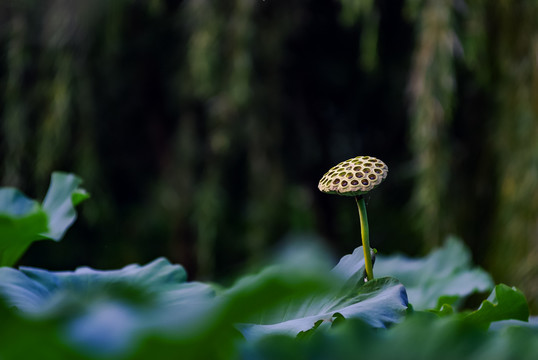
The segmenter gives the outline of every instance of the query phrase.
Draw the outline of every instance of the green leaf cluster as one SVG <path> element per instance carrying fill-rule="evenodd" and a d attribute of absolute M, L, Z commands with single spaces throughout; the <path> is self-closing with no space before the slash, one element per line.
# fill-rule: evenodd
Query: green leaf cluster
<path fill-rule="evenodd" d="M 532 328 L 515 326 L 499 331 L 487 331 L 452 317 L 440 318 L 432 314 L 419 312 L 409 315 L 403 322 L 396 324 L 389 329 L 381 331 L 372 328 L 359 320 L 347 320 L 327 331 L 318 331 L 306 339 L 294 339 L 290 337 L 276 336 L 267 337 L 255 343 L 246 343 L 242 350 L 243 359 L 293 359 L 297 360 L 340 359 L 485 359 L 535 359 L 538 352 L 538 332 Z"/>
<path fill-rule="evenodd" d="M 163 257 L 144 266 L 130 265 L 120 270 L 100 271 L 85 267 L 69 272 L 52 272 L 40 269 L 23 267 L 19 270 L 5 267 L 0 269 L 0 295 L 19 313 L 32 319 L 55 322 L 62 338 L 83 354 L 99 357 L 146 353 L 146 347 L 136 348 L 147 342 L 152 343 L 151 349 L 162 347 L 165 338 L 173 350 L 183 352 L 187 358 L 199 358 L 201 353 L 210 358 L 227 358 L 238 352 L 237 340 L 255 341 L 268 335 L 283 334 L 293 337 L 319 326 L 319 321 L 331 323 L 338 318 L 359 318 L 373 327 L 384 328 L 400 320 L 406 314 L 407 298 L 404 287 L 394 278 L 384 278 L 364 283 L 364 264 L 361 247 L 346 256 L 331 270 L 318 263 L 302 263 L 284 262 L 265 268 L 257 274 L 244 276 L 228 289 L 221 290 L 207 284 L 186 281 L 186 273 L 181 266 L 171 264 Z M 219 344 L 214 347 L 204 347 L 208 343 Z"/>
<path fill-rule="evenodd" d="M 79 187 L 81 179 L 71 174 L 57 172 L 52 174 L 50 186 L 42 204 L 27 197 L 18 190 L 13 188 L 0 188 L 0 266 L 12 266 L 26 250 L 32 242 L 47 239 L 58 241 L 62 238 L 67 230 L 76 219 L 76 212 L 74 207 L 89 197 L 85 190 Z"/>
<path fill-rule="evenodd" d="M 188 280 L 185 269 L 161 257 L 145 265 L 132 264 L 116 270 L 100 270 L 84 267 L 71 271 L 54 272 L 30 267 L 0 267 L 0 359 L 276 359 L 339 359 L 362 358 L 389 359 L 399 358 L 420 359 L 535 359 L 538 354 L 538 318 L 530 317 L 526 298 L 518 289 L 501 284 L 494 286 L 489 274 L 471 264 L 469 250 L 453 237 L 441 248 L 420 260 L 399 256 L 378 256 L 375 266 L 377 278 L 366 283 L 363 252 L 360 246 L 332 267 L 322 252 L 311 246 L 296 246 L 288 249 L 285 257 L 255 273 L 244 276 L 228 288 Z M 80 179 L 68 174 L 54 174 L 49 191 L 42 205 L 13 189 L 0 189 L 0 211 L 3 221 L 2 233 L 3 254 L 21 253 L 24 249 L 21 244 L 44 238 L 59 240 L 75 219 L 74 206 L 87 196 L 79 189 Z M 491 295 L 476 309 L 465 309 L 462 305 L 468 294 L 487 292 Z"/>
<path fill-rule="evenodd" d="M 446 297 L 450 297 L 449 303 L 459 303 L 467 296 L 473 293 L 489 292 L 493 287 L 493 281 L 490 275 L 481 268 L 473 267 L 470 252 L 461 241 L 454 237 L 449 237 L 443 246 L 422 258 L 414 259 L 401 255 L 384 256 L 379 254 L 376 259 L 376 276 L 393 276 L 401 281 L 407 291 L 409 298 L 415 309 L 427 309 L 436 307 L 439 299 L 447 301 Z"/>

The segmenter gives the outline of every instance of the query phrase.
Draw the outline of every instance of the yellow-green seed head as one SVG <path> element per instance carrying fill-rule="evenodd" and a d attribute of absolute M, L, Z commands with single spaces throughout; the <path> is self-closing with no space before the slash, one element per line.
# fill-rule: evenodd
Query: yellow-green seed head
<path fill-rule="evenodd" d="M 318 186 L 319 190 L 325 193 L 352 196 L 362 195 L 378 186 L 387 176 L 388 172 L 388 168 L 386 164 L 379 159 L 369 156 L 360 156 L 344 161 L 331 168 L 320 180 Z"/>

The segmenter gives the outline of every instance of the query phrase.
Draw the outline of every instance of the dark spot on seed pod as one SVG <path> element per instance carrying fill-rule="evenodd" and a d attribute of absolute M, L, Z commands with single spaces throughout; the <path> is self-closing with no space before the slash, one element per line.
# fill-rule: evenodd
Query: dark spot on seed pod
<path fill-rule="evenodd" d="M 383 164 L 381 163 L 376 163 L 375 166 L 378 167 L 383 167 Z"/>
<path fill-rule="evenodd" d="M 357 180 L 353 180 L 352 182 L 351 180 L 351 184 L 354 186 L 358 185 L 358 181 Z"/>
<path fill-rule="evenodd" d="M 349 180 L 350 179 L 353 177 L 353 173 L 349 172 L 349 174 L 348 172 L 346 176 Z"/>
<path fill-rule="evenodd" d="M 348 185 L 348 182 L 344 180 L 344 182 L 343 180 L 341 184 L 344 188 L 345 187 Z"/>
<path fill-rule="evenodd" d="M 371 167 L 374 165 L 372 163 L 368 162 L 363 165 L 367 167 Z"/>
<path fill-rule="evenodd" d="M 357 166 L 352 169 L 355 171 L 360 171 L 362 168 L 363 167 Z"/>
<path fill-rule="evenodd" d="M 364 177 L 364 174 L 360 172 L 358 172 L 354 175 L 358 178 L 360 178 Z"/>
<path fill-rule="evenodd" d="M 376 175 L 372 174 L 371 173 L 368 177 L 372 180 L 375 180 L 376 179 Z"/>
<path fill-rule="evenodd" d="M 376 168 L 375 170 L 374 168 L 374 172 L 378 174 L 381 174 L 382 172 L 382 170 Z"/>
<path fill-rule="evenodd" d="M 340 181 L 340 179 L 335 179 L 333 182 L 333 184 L 338 184 Z"/>
<path fill-rule="evenodd" d="M 362 172 L 366 173 L 370 173 L 371 170 L 368 168 L 366 168 L 362 170 L 364 171 Z"/>
<path fill-rule="evenodd" d="M 366 179 L 362 179 L 364 180 L 361 180 L 361 183 L 364 185 L 368 185 L 369 183 L 370 182 Z"/>

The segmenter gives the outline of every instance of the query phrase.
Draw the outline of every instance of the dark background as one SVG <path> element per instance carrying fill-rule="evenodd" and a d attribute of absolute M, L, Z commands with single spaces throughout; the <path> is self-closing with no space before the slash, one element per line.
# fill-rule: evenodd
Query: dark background
<path fill-rule="evenodd" d="M 340 257 L 360 244 L 359 222 L 353 199 L 319 193 L 317 182 L 332 165 L 360 154 L 381 158 L 389 167 L 388 179 L 367 197 L 372 245 L 382 253 L 401 252 L 419 256 L 440 245 L 449 233 L 461 237 L 473 251 L 474 260 L 493 274 L 496 281 L 521 287 L 536 307 L 538 288 L 538 10 L 537 1 L 360 0 L 320 1 L 232 0 L 228 1 L 102 0 L 0 0 L 0 176 L 3 186 L 17 186 L 30 196 L 43 199 L 52 170 L 78 173 L 92 198 L 80 207 L 78 221 L 61 243 L 41 242 L 34 244 L 19 264 L 62 270 L 84 265 L 102 268 L 118 268 L 132 262 L 145 263 L 161 255 L 185 266 L 192 278 L 220 280 L 260 261 L 276 245 L 292 237 L 320 238 Z"/>

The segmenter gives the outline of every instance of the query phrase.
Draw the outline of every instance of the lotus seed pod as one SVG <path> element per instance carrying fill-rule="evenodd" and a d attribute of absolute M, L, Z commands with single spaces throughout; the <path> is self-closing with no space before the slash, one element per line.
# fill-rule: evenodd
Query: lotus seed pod
<path fill-rule="evenodd" d="M 318 186 L 319 190 L 325 193 L 349 196 L 356 196 L 364 194 L 370 191 L 376 187 L 387 177 L 388 171 L 387 165 L 379 159 L 369 156 L 359 156 L 354 158 L 344 161 L 331 168 L 320 180 Z"/>

